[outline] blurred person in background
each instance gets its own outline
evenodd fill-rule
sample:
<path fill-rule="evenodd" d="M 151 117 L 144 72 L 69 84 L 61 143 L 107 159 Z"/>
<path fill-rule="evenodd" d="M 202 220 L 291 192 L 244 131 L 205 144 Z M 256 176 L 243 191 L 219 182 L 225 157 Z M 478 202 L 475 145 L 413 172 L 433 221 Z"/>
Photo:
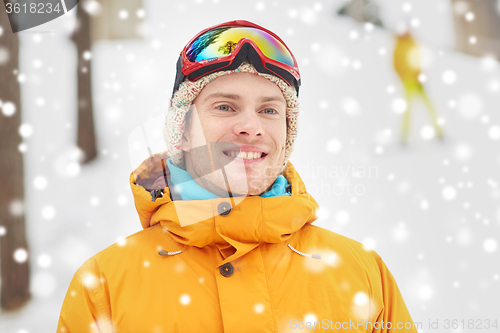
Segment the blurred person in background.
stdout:
<path fill-rule="evenodd" d="M 297 134 L 298 94 L 301 81 L 296 59 L 282 40 L 274 33 L 248 21 L 231 21 L 204 30 L 195 36 L 182 51 L 177 64 L 177 75 L 164 130 L 168 151 L 150 156 L 129 177 L 140 220 L 144 229 L 98 253 L 84 263 L 75 274 L 63 303 L 57 332 L 286 332 L 296 329 L 340 329 L 352 332 L 417 332 L 393 276 L 377 253 L 366 249 L 358 242 L 328 230 L 313 225 L 318 207 L 289 160 Z"/>

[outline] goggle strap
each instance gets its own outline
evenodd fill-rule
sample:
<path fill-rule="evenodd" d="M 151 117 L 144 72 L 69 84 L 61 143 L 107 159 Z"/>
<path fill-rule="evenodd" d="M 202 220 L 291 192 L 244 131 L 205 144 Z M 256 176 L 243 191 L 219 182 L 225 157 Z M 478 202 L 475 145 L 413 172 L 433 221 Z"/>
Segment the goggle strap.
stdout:
<path fill-rule="evenodd" d="M 177 69 L 175 81 L 172 94 L 172 98 L 173 98 L 175 93 L 178 89 L 180 85 L 184 80 L 185 79 L 185 75 L 182 72 L 183 63 L 182 62 L 182 56 L 179 56 L 176 67 L 177 67 Z"/>
<path fill-rule="evenodd" d="M 283 69 L 270 63 L 267 63 L 266 65 L 270 71 L 271 75 L 278 76 L 285 80 L 286 82 L 293 83 L 290 85 L 293 85 L 297 93 L 297 97 L 298 97 L 299 91 L 299 87 L 301 83 L 300 79 L 297 81 L 290 73 Z"/>

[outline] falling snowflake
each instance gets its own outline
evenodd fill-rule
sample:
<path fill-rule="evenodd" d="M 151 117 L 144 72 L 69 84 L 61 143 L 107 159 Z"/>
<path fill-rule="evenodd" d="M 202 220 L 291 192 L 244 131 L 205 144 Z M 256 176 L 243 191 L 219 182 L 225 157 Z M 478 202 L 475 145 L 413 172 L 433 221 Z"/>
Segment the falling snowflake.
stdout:
<path fill-rule="evenodd" d="M 351 116 L 355 116 L 359 115 L 361 108 L 359 102 L 355 99 L 351 97 L 345 97 L 341 102 L 341 106 L 344 112 L 349 115 Z"/>
<path fill-rule="evenodd" d="M 182 294 L 180 298 L 180 302 L 182 305 L 186 305 L 190 304 L 191 300 L 191 297 L 187 294 Z"/>
<path fill-rule="evenodd" d="M 33 59 L 32 66 L 37 69 L 38 69 L 42 67 L 42 61 L 39 59 L 35 59 L 34 61 Z"/>
<path fill-rule="evenodd" d="M 383 153 L 384 152 L 384 148 L 381 146 L 376 146 L 375 149 L 375 153 L 379 155 Z"/>
<path fill-rule="evenodd" d="M 9 101 L 2 103 L 2 114 L 8 117 L 12 116 L 16 111 L 16 107 L 15 104 Z"/>
<path fill-rule="evenodd" d="M 348 223 L 350 219 L 350 216 L 348 212 L 344 211 L 338 211 L 335 215 L 335 219 L 339 224 L 343 225 Z"/>
<path fill-rule="evenodd" d="M 407 240 L 409 235 L 408 231 L 404 222 L 400 222 L 393 230 L 392 234 L 395 241 L 399 242 L 403 242 Z"/>
<path fill-rule="evenodd" d="M 402 180 L 398 182 L 397 187 L 398 192 L 402 194 L 409 192 L 411 188 L 411 184 L 409 181 L 405 180 Z"/>
<path fill-rule="evenodd" d="M 30 291 L 35 295 L 41 297 L 48 297 L 52 296 L 55 291 L 57 287 L 57 283 L 56 279 L 53 274 L 47 271 L 42 271 L 38 272 L 35 272 L 30 282 Z"/>
<path fill-rule="evenodd" d="M 138 9 L 136 12 L 136 16 L 139 18 L 143 18 L 145 17 L 145 13 L 144 9 L 140 8 L 142 9 Z"/>
<path fill-rule="evenodd" d="M 125 206 L 128 202 L 127 196 L 126 196 L 122 194 L 117 197 L 117 203 L 121 206 Z"/>
<path fill-rule="evenodd" d="M 42 176 L 36 176 L 33 180 L 33 185 L 35 189 L 39 190 L 43 190 L 47 187 L 48 183 L 48 181 L 46 177 Z"/>
<path fill-rule="evenodd" d="M 402 10 L 407 13 L 411 11 L 412 9 L 412 5 L 409 3 L 404 3 L 402 6 Z"/>
<path fill-rule="evenodd" d="M 14 251 L 13 256 L 14 260 L 19 263 L 23 263 L 27 261 L 28 257 L 28 253 L 26 249 L 22 248 L 19 248 Z"/>
<path fill-rule="evenodd" d="M 407 103 L 405 99 L 401 98 L 396 98 L 392 103 L 392 108 L 395 113 L 400 114 L 404 112 L 407 108 Z"/>
<path fill-rule="evenodd" d="M 84 51 L 82 55 L 83 59 L 89 61 L 92 57 L 92 53 L 90 51 L 86 50 L 87 51 Z"/>
<path fill-rule="evenodd" d="M 37 261 L 38 266 L 42 268 L 47 268 L 51 266 L 52 262 L 52 259 L 49 254 L 43 253 L 38 256 Z"/>
<path fill-rule="evenodd" d="M 469 229 L 465 227 L 461 227 L 458 232 L 457 237 L 457 242 L 461 245 L 469 245 L 472 239 L 472 234 Z"/>
<path fill-rule="evenodd" d="M 22 73 L 19 73 L 19 74 L 17 78 L 18 82 L 20 83 L 24 83 L 26 80 L 26 75 Z"/>
<path fill-rule="evenodd" d="M 417 18 L 412 18 L 410 22 L 411 26 L 415 28 L 420 26 L 421 23 L 419 19 Z"/>
<path fill-rule="evenodd" d="M 443 188 L 441 193 L 444 199 L 448 201 L 452 201 L 456 196 L 456 189 L 452 186 L 447 186 Z"/>
<path fill-rule="evenodd" d="M 22 200 L 15 199 L 11 201 L 11 202 L 9 205 L 9 212 L 10 212 L 12 216 L 18 217 L 23 215 L 24 211 L 24 205 Z"/>
<path fill-rule="evenodd" d="M 117 245 L 121 247 L 125 246 L 127 242 L 126 238 L 121 236 L 120 236 L 116 242 Z"/>
<path fill-rule="evenodd" d="M 354 301 L 355 305 L 359 306 L 363 306 L 367 304 L 369 299 L 367 294 L 364 292 L 357 292 L 354 297 Z"/>
<path fill-rule="evenodd" d="M 330 139 L 327 144 L 327 152 L 335 154 L 336 153 L 340 152 L 341 148 L 342 148 L 342 144 L 340 140 L 333 138 L 334 139 Z"/>
<path fill-rule="evenodd" d="M 450 85 L 456 82 L 457 78 L 457 74 L 452 70 L 446 70 L 442 75 L 442 79 L 444 83 Z"/>
<path fill-rule="evenodd" d="M 421 128 L 420 133 L 422 138 L 426 140 L 429 140 L 434 138 L 435 136 L 435 128 L 429 125 L 425 125 Z"/>
<path fill-rule="evenodd" d="M 431 299 L 434 293 L 432 288 L 428 285 L 424 285 L 420 287 L 418 291 L 420 298 L 424 299 L 422 300 L 427 300 Z"/>
<path fill-rule="evenodd" d="M 498 245 L 496 240 L 492 238 L 487 238 L 483 243 L 483 248 L 486 252 L 491 253 L 495 252 L 497 249 Z"/>
<path fill-rule="evenodd" d="M 82 284 L 87 288 L 91 289 L 96 287 L 98 283 L 98 280 L 96 276 L 91 273 L 87 272 L 82 277 Z"/>
<path fill-rule="evenodd" d="M 29 124 L 24 123 L 26 124 L 21 124 L 21 126 L 19 128 L 19 133 L 23 138 L 27 138 L 31 136 L 32 136 L 33 132 L 33 127 Z"/>
<path fill-rule="evenodd" d="M 74 177 L 80 174 L 81 168 L 80 163 L 76 162 L 72 162 L 66 165 L 66 172 L 68 176 Z"/>
<path fill-rule="evenodd" d="M 25 153 L 27 150 L 27 145 L 24 143 L 22 143 L 18 145 L 18 151 L 22 153 Z"/>
<path fill-rule="evenodd" d="M 316 210 L 316 217 L 320 220 L 324 220 L 329 218 L 330 213 L 328 209 L 328 208 L 321 207 Z"/>
<path fill-rule="evenodd" d="M 349 34 L 349 38 L 353 40 L 354 40 L 358 39 L 359 35 L 359 34 L 356 30 L 352 30 Z"/>
<path fill-rule="evenodd" d="M 261 303 L 256 303 L 254 306 L 254 311 L 258 314 L 263 313 L 265 309 L 265 306 Z"/>
<path fill-rule="evenodd" d="M 90 198 L 90 204 L 93 206 L 98 206 L 100 202 L 100 201 L 99 197 L 95 196 L 94 196 Z"/>
<path fill-rule="evenodd" d="M 358 70 L 362 68 L 362 62 L 358 60 L 354 60 L 352 63 L 352 68 L 356 70 Z"/>
<path fill-rule="evenodd" d="M 305 315 L 304 320 L 305 323 L 309 323 L 313 324 L 313 323 L 317 322 L 317 317 L 316 315 L 312 313 L 309 313 Z"/>
<path fill-rule="evenodd" d="M 82 3 L 83 9 L 89 14 L 93 16 L 98 15 L 101 11 L 101 5 L 98 1 L 94 0 L 87 0 Z"/>
<path fill-rule="evenodd" d="M 265 3 L 263 2 L 257 2 L 255 6 L 256 10 L 259 11 L 263 11 L 265 8 Z"/>
<path fill-rule="evenodd" d="M 56 209 L 52 206 L 51 205 L 47 205 L 42 208 L 41 214 L 43 219 L 48 220 L 52 220 L 56 215 Z"/>
<path fill-rule="evenodd" d="M 464 118 L 469 119 L 473 119 L 478 117 L 482 113 L 483 109 L 483 102 L 482 98 L 478 95 L 474 93 L 467 93 L 460 97 L 458 102 L 458 106 L 459 112 Z"/>
<path fill-rule="evenodd" d="M 376 246 L 376 242 L 374 238 L 370 237 L 368 237 L 364 239 L 362 243 L 363 244 L 363 248 L 367 251 L 374 250 Z"/>
<path fill-rule="evenodd" d="M 324 260 L 326 264 L 330 266 L 335 267 L 340 263 L 340 257 L 336 252 L 332 251 L 323 251 L 325 252 L 320 251 L 320 253 L 322 260 Z"/>
<path fill-rule="evenodd" d="M 35 100 L 35 104 L 40 107 L 45 105 L 45 99 L 41 97 L 39 97 Z"/>
<path fill-rule="evenodd" d="M 119 11 L 118 16 L 120 19 L 124 20 L 128 18 L 128 14 L 129 15 L 127 10 L 123 9 Z"/>
<path fill-rule="evenodd" d="M 7 48 L 0 46 L 0 65 L 6 64 L 9 61 L 10 57 L 10 53 Z M 0 28 L 1 30 L 1 26 Z M 1 37 L 1 33 L 0 35 Z"/>
<path fill-rule="evenodd" d="M 489 71 L 490 71 L 496 68 L 498 65 L 497 61 L 494 56 L 490 55 L 487 55 L 481 59 L 481 65 L 484 70 Z"/>
<path fill-rule="evenodd" d="M 492 125 L 488 130 L 488 136 L 493 140 L 499 140 L 500 138 L 500 126 L 496 125 Z"/>
<path fill-rule="evenodd" d="M 420 203 L 420 208 L 423 210 L 427 210 L 429 207 L 429 203 L 428 201 L 424 199 L 424 201 L 423 199 Z"/>
<path fill-rule="evenodd" d="M 474 20 L 475 18 L 475 14 L 472 12 L 467 12 L 465 16 L 466 21 L 470 22 Z"/>
<path fill-rule="evenodd" d="M 464 143 L 459 143 L 461 144 L 457 144 L 454 148 L 454 156 L 459 160 L 463 160 L 461 161 L 467 160 L 471 157 L 472 153 L 472 149 L 471 148 L 468 144 Z"/>

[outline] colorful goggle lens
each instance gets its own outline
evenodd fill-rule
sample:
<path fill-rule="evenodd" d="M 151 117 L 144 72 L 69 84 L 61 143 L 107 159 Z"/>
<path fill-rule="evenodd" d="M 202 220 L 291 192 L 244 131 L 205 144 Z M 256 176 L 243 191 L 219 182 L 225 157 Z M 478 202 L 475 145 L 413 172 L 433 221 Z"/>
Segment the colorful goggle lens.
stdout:
<path fill-rule="evenodd" d="M 225 27 L 215 28 L 201 35 L 195 40 L 191 44 L 187 50 L 186 54 L 188 59 L 192 62 L 196 62 L 204 60 L 226 56 L 230 54 L 237 43 L 243 38 L 247 38 L 252 40 L 266 57 L 290 66 L 294 67 L 294 62 L 293 58 L 285 46 L 278 40 L 271 35 L 264 31 L 256 28 L 248 27 L 230 27 Z"/>

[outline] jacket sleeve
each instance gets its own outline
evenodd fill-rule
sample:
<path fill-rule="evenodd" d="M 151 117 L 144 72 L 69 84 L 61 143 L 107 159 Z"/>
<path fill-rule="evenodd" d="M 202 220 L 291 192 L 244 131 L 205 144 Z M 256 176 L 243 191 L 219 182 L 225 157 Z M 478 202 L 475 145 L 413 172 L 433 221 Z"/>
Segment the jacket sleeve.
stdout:
<path fill-rule="evenodd" d="M 103 333 L 109 333 L 113 332 L 111 313 L 107 288 L 106 279 L 99 271 L 95 261 L 92 257 L 82 265 L 75 274 L 70 284 L 63 303 L 57 329 L 57 333 L 78 333 L 82 332 Z"/>
<path fill-rule="evenodd" d="M 414 323 L 405 304 L 400 291 L 393 276 L 381 258 L 376 252 L 372 251 L 374 257 L 378 267 L 380 279 L 380 289 L 378 293 L 382 303 L 382 308 L 376 319 L 373 323 L 373 330 L 370 325 L 365 332 L 382 333 L 417 333 L 417 329 L 423 329 L 419 325 L 419 323 Z"/>

